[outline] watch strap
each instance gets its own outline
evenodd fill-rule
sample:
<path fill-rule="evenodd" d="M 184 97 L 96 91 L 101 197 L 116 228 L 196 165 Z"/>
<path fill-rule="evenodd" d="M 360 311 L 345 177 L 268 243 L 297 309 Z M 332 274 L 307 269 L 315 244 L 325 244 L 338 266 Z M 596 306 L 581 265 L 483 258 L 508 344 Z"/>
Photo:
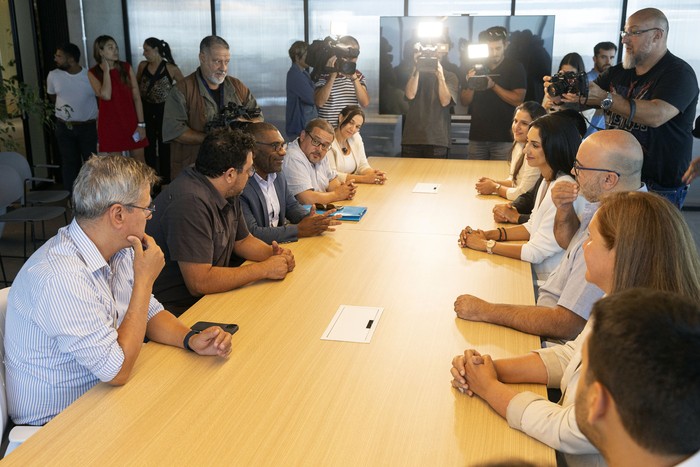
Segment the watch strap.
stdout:
<path fill-rule="evenodd" d="M 190 347 L 189 342 L 192 336 L 198 334 L 199 332 L 200 331 L 190 330 L 186 335 L 184 338 L 183 342 L 183 346 L 186 350 L 194 352 L 194 350 Z"/>

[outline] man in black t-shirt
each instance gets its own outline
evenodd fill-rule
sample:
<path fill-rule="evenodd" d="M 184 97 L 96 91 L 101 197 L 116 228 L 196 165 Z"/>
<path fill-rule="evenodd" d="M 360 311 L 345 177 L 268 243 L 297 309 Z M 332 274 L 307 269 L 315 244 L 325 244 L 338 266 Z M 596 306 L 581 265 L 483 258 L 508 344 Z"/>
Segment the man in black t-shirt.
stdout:
<path fill-rule="evenodd" d="M 622 36 L 624 48 L 623 63 L 612 67 L 598 77 L 590 86 L 588 105 L 599 105 L 606 110 L 606 129 L 618 128 L 631 132 L 638 140 L 644 149 L 644 160 L 642 178 L 649 190 L 666 197 L 681 208 L 688 188 L 681 179 L 690 162 L 693 142 L 691 133 L 698 97 L 698 83 L 694 71 L 686 62 L 675 56 L 667 48 L 668 20 L 659 9 L 647 8 L 638 11 L 628 18 Z"/>
<path fill-rule="evenodd" d="M 521 63 L 505 57 L 505 51 L 508 45 L 506 29 L 497 25 L 479 34 L 479 42 L 488 44 L 489 52 L 487 85 L 485 90 L 476 91 L 468 86 L 461 91 L 460 99 L 463 106 L 469 105 L 472 118 L 469 135 L 468 158 L 483 160 L 507 160 L 511 150 L 513 139 L 510 129 L 515 107 L 523 103 L 527 85 L 525 69 Z M 476 75 L 476 69 L 471 69 L 467 76 L 468 79 Z"/>

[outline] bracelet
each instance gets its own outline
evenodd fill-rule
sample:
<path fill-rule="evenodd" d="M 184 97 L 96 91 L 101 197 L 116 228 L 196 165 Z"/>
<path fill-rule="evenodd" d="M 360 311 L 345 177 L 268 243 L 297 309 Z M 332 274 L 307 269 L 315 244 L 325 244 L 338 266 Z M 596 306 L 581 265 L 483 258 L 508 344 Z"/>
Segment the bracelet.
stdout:
<path fill-rule="evenodd" d="M 504 237 L 504 241 L 508 241 L 507 233 L 506 228 L 502 228 L 503 230 Z"/>
<path fill-rule="evenodd" d="M 502 239 L 502 231 L 500 227 L 497 228 L 499 235 L 499 236 L 497 240 L 497 241 L 501 241 Z"/>
<path fill-rule="evenodd" d="M 138 122 L 137 127 L 141 128 L 145 128 L 146 126 L 145 122 Z"/>
<path fill-rule="evenodd" d="M 189 345 L 190 338 L 194 335 L 198 334 L 199 332 L 200 331 L 190 330 L 186 335 L 183 341 L 183 348 L 189 351 L 194 352 L 194 351 Z"/>

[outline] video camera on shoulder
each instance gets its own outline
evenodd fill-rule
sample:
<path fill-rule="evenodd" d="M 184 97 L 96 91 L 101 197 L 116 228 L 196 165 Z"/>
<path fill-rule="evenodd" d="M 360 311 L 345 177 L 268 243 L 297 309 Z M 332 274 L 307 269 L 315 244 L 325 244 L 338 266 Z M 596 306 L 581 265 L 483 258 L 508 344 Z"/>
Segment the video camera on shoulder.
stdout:
<path fill-rule="evenodd" d="M 577 94 L 584 97 L 588 97 L 588 80 L 586 72 L 573 72 L 575 71 L 564 72 L 559 72 L 550 78 L 550 84 L 547 88 L 547 93 L 552 97 L 560 96 L 566 93 Z"/>
<path fill-rule="evenodd" d="M 449 52 L 449 45 L 446 43 L 424 44 L 419 42 L 414 45 L 415 51 L 419 54 L 416 59 L 416 69 L 421 72 L 425 71 L 428 72 L 433 72 L 437 70 L 439 59 Z"/>
<path fill-rule="evenodd" d="M 217 116 L 205 124 L 205 132 L 207 133 L 216 128 L 227 127 L 242 129 L 246 127 L 250 122 L 250 120 L 260 117 L 261 113 L 261 109 L 259 107 L 251 110 L 241 105 L 236 104 L 233 102 L 229 102 L 226 106 L 222 108 Z"/>
<path fill-rule="evenodd" d="M 341 43 L 329 36 L 322 40 L 314 40 L 308 47 L 306 61 L 313 70 L 311 74 L 312 79 L 316 80 L 320 74 L 336 72 L 346 75 L 351 75 L 355 73 L 356 69 L 356 63 L 349 60 L 359 56 L 359 50 Z M 327 67 L 326 64 L 332 56 L 337 57 L 334 67 Z"/>

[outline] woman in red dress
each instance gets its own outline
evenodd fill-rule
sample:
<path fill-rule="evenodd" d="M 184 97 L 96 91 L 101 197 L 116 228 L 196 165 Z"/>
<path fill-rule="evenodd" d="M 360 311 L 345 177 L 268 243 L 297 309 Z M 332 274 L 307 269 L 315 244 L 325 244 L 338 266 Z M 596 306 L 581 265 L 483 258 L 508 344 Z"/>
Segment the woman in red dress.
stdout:
<path fill-rule="evenodd" d="M 94 41 L 93 55 L 98 64 L 89 70 L 88 78 L 99 101 L 98 130 L 98 148 L 101 153 L 129 152 L 136 159 L 144 161 L 144 148 L 148 145 L 141 101 L 136 76 L 131 66 L 127 62 L 119 61 L 119 50 L 114 38 L 103 34 Z"/>

